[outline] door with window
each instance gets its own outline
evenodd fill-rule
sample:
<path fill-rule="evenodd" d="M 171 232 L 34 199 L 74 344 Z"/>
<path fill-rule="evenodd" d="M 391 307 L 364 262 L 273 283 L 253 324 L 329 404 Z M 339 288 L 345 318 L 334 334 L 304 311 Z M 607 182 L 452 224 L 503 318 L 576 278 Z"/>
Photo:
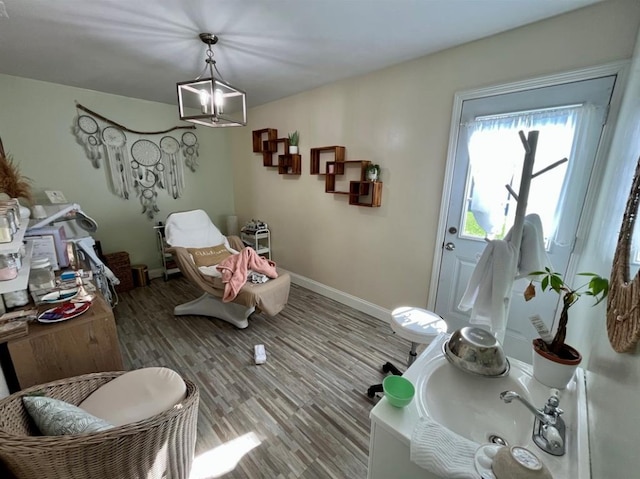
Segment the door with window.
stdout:
<path fill-rule="evenodd" d="M 545 245 L 553 270 L 565 274 L 576 240 L 576 234 L 616 76 L 605 77 L 519 92 L 468 100 L 463 103 L 456 152 L 451 193 L 448 208 L 435 308 L 436 312 L 447 319 L 452 330 L 469 324 L 470 313 L 457 308 L 469 279 L 486 245 L 486 239 L 502 239 L 512 226 L 517 202 L 506 186 L 514 192 L 518 191 L 525 152 L 518 132 L 540 131 L 533 172 L 539 172 L 564 158 L 568 161 L 534 178 L 531 183 L 526 214 L 537 213 L 542 221 Z M 558 295 L 540 294 L 531 302 L 524 302 L 523 293 L 529 281 L 522 279 L 514 282 L 504 346 L 508 356 L 531 362 L 531 340 L 537 335 L 528 318 L 533 314 L 540 314 L 548 325 L 552 324 L 558 304 Z"/>

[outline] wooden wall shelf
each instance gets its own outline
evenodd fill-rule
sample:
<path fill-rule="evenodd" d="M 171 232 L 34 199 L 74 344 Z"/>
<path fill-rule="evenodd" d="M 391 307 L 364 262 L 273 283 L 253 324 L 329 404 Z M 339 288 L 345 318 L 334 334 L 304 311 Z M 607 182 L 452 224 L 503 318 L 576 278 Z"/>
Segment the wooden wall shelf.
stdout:
<path fill-rule="evenodd" d="M 267 128 L 252 131 L 253 152 L 259 153 L 263 153 L 263 144 L 264 136 L 267 136 L 266 140 L 273 140 L 277 139 L 277 129 Z"/>
<path fill-rule="evenodd" d="M 301 155 L 297 154 L 285 154 L 283 155 L 278 155 L 278 173 L 284 175 L 301 175 Z"/>
<path fill-rule="evenodd" d="M 346 160 L 346 147 L 337 145 L 310 148 L 310 175 L 325 176 L 325 192 L 328 193 L 348 196 L 350 205 L 372 207 L 381 207 L 382 182 L 366 181 L 366 170 L 372 161 L 364 160 Z M 264 167 L 277 167 L 279 175 L 302 175 L 302 155 L 290 153 L 289 138 L 278 138 L 278 130 L 271 127 L 252 131 L 253 152 L 262 153 Z M 359 181 L 350 181 L 347 191 L 336 190 L 336 177 L 345 175 L 346 169 L 351 166 L 358 166 L 360 170 Z M 324 172 L 321 172 L 321 154 L 332 155 L 332 159 L 324 163 Z M 277 163 L 274 163 L 274 155 L 277 155 Z"/>
<path fill-rule="evenodd" d="M 350 181 L 349 204 L 352 205 L 370 207 L 380 207 L 381 205 L 382 188 L 383 184 L 382 182 L 361 181 Z"/>
<path fill-rule="evenodd" d="M 284 144 L 284 155 L 289 155 L 289 138 L 277 138 L 272 140 L 263 140 L 263 148 L 262 152 L 263 156 L 263 166 L 268 167 L 277 167 L 278 165 L 273 163 L 273 155 L 278 153 L 279 144 Z"/>
<path fill-rule="evenodd" d="M 310 175 L 323 175 L 327 173 L 320 173 L 320 159 L 321 153 L 326 152 L 333 152 L 334 156 L 334 162 L 344 162 L 345 158 L 345 150 L 346 150 L 344 146 L 325 146 L 323 147 L 311 148 L 310 153 Z"/>
<path fill-rule="evenodd" d="M 342 191 L 336 189 L 336 177 L 345 174 L 345 168 L 349 166 L 360 166 L 360 181 L 364 183 L 366 172 L 366 167 L 372 162 L 365 160 L 351 160 L 349 161 L 343 161 L 327 162 L 326 166 L 325 181 L 325 193 L 344 194 L 349 195 L 351 194 L 350 190 Z M 330 173 L 331 166 L 333 166 L 334 172 Z"/>

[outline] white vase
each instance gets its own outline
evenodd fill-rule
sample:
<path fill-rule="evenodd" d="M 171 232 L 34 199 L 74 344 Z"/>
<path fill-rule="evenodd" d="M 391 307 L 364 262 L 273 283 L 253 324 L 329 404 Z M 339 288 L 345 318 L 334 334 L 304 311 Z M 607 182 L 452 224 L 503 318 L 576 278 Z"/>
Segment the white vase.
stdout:
<path fill-rule="evenodd" d="M 546 386 L 564 390 L 573 377 L 576 370 L 582 359 L 580 353 L 570 346 L 565 344 L 565 347 L 578 358 L 571 360 L 558 358 L 545 352 L 536 347 L 536 342 L 542 340 L 536 339 L 533 343 L 533 372 L 536 380 Z"/>
<path fill-rule="evenodd" d="M 298 154 L 298 146 L 289 146 L 289 153 L 292 154 Z"/>

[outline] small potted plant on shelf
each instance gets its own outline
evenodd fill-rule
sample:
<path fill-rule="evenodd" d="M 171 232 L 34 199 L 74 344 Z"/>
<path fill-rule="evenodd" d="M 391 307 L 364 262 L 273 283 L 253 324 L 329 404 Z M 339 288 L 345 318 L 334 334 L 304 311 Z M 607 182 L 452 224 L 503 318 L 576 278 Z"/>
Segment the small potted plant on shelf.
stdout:
<path fill-rule="evenodd" d="M 299 138 L 299 133 L 297 130 L 292 133 L 288 134 L 289 144 L 289 153 L 292 154 L 298 154 Z"/>
<path fill-rule="evenodd" d="M 369 164 L 366 168 L 366 177 L 368 181 L 372 181 L 374 182 L 378 181 L 378 180 L 380 173 L 380 166 L 377 164 Z"/>
<path fill-rule="evenodd" d="M 544 271 L 531 272 L 529 276 L 537 277 L 541 282 L 542 291 L 551 290 L 561 296 L 562 302 L 562 308 L 557 330 L 550 342 L 548 338 L 537 338 L 533 340 L 534 355 L 533 360 L 534 377 L 540 382 L 548 386 L 563 389 L 571 379 L 582 358 L 581 354 L 574 348 L 565 343 L 567 329 L 569 309 L 584 295 L 591 296 L 596 300 L 593 306 L 597 305 L 605 299 L 609 290 L 609 280 L 593 273 L 579 273 L 578 276 L 587 277 L 588 281 L 575 289 L 567 285 L 560 274 L 546 267 Z M 535 288 L 532 281 L 525 291 L 524 295 L 526 302 L 535 297 Z"/>

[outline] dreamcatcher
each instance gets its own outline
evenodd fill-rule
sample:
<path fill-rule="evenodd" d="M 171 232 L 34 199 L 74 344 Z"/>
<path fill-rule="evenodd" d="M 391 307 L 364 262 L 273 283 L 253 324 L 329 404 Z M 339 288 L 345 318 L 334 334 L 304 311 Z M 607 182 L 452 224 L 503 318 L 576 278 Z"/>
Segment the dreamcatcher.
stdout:
<path fill-rule="evenodd" d="M 146 213 L 149 218 L 153 218 L 159 210 L 156 203 L 157 197 L 156 185 L 160 175 L 164 175 L 164 165 L 160 162 L 161 156 L 161 150 L 153 141 L 142 139 L 137 141 L 132 145 L 131 150 L 132 161 L 131 166 L 134 172 L 134 184 L 138 192 L 143 208 L 142 214 Z"/>
<path fill-rule="evenodd" d="M 131 166 L 126 146 L 126 135 L 121 129 L 113 126 L 107 126 L 102 131 L 102 140 L 106 149 L 112 184 L 115 193 L 122 198 L 128 199 L 131 188 Z"/>
<path fill-rule="evenodd" d="M 160 148 L 162 152 L 162 162 L 163 168 L 162 185 L 175 200 L 181 196 L 184 189 L 184 178 L 182 164 L 182 160 L 180 156 L 180 144 L 176 139 L 170 136 L 165 136 L 160 141 Z"/>
<path fill-rule="evenodd" d="M 191 132 L 184 132 L 182 138 L 183 154 L 185 158 L 185 163 L 194 173 L 198 165 L 197 160 L 198 155 L 199 157 L 197 138 L 195 134 Z"/>
<path fill-rule="evenodd" d="M 78 104 L 77 108 L 87 113 L 79 115 L 74 121 L 73 130 L 78 142 L 83 146 L 88 157 L 94 167 L 99 168 L 103 150 L 108 161 L 109 173 L 113 194 L 128 200 L 134 191 L 140 199 L 142 206 L 142 213 L 151 219 L 160 211 L 157 205 L 158 188 L 164 189 L 175 199 L 181 197 L 185 188 L 184 167 L 186 163 L 193 172 L 197 168 L 198 142 L 196 135 L 192 132 L 182 134 L 181 141 L 166 133 L 179 129 L 193 129 L 193 126 L 177 126 L 164 131 L 142 132 L 129 129 L 94 112 Z M 144 137 L 157 137 L 163 135 L 157 143 Z M 127 134 L 134 135 L 135 141 L 127 137 Z"/>
<path fill-rule="evenodd" d="M 101 155 L 100 148 L 101 144 L 99 128 L 98 124 L 95 119 L 87 115 L 79 115 L 74 122 L 73 131 L 77 140 L 84 148 L 88 158 L 92 163 L 95 168 L 99 168 Z"/>

